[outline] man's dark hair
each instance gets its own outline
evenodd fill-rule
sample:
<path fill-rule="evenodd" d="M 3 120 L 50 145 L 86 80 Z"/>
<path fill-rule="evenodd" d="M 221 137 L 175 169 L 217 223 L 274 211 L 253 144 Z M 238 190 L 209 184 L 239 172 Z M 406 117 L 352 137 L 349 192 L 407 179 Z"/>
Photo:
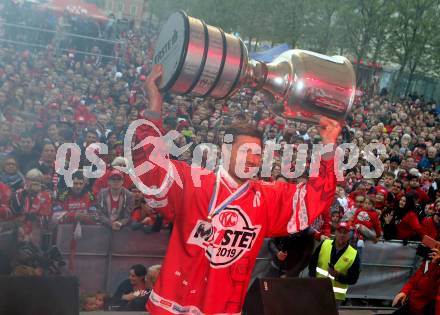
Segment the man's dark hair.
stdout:
<path fill-rule="evenodd" d="M 72 179 L 74 179 L 84 180 L 84 175 L 82 171 L 80 170 L 76 171 L 74 174 L 73 172 Z"/>
<path fill-rule="evenodd" d="M 385 176 L 392 177 L 394 180 L 395 178 L 395 177 L 394 173 L 387 171 L 385 171 L 382 176 L 383 179 Z"/>
<path fill-rule="evenodd" d="M 233 142 L 235 142 L 236 138 L 239 136 L 248 136 L 260 139 L 261 143 L 263 143 L 263 133 L 255 127 L 245 122 L 238 122 L 226 127 L 225 131 L 225 135 L 229 134 L 233 135 Z"/>
<path fill-rule="evenodd" d="M 394 183 L 395 185 L 396 183 L 400 184 L 401 189 L 403 189 L 404 185 L 402 181 L 399 179 L 395 180 Z"/>
<path fill-rule="evenodd" d="M 425 143 L 421 143 L 419 145 L 418 143 L 415 147 L 417 148 L 424 149 L 426 150 L 427 149 L 427 145 Z"/>
<path fill-rule="evenodd" d="M 54 170 L 55 169 L 51 166 L 44 164 L 40 165 L 39 164 L 38 168 L 41 172 L 44 175 L 53 174 Z"/>
<path fill-rule="evenodd" d="M 146 276 L 147 272 L 147 270 L 144 265 L 139 264 L 137 264 L 130 267 L 130 270 L 133 270 L 136 276 L 141 277 L 142 277 Z"/>
<path fill-rule="evenodd" d="M 400 164 L 401 162 L 400 158 L 396 156 L 393 156 L 392 158 L 391 156 L 390 163 L 396 162 L 394 163 Z"/>
<path fill-rule="evenodd" d="M 414 179 L 417 179 L 418 181 L 419 177 L 418 176 L 410 174 L 410 175 L 407 176 L 407 180 L 410 181 Z"/>
<path fill-rule="evenodd" d="M 59 134 L 61 138 L 67 142 L 72 141 L 74 134 L 72 130 L 70 129 L 65 128 L 61 128 L 59 131 Z"/>
<path fill-rule="evenodd" d="M 94 134 L 95 136 L 99 137 L 99 136 L 96 130 L 91 129 L 87 129 L 87 131 L 86 132 L 90 134 Z"/>

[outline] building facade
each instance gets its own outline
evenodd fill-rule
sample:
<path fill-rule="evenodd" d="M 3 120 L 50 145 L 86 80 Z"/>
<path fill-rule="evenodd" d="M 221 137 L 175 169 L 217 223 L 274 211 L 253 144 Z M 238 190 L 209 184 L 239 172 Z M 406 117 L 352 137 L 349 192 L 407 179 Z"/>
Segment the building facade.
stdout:
<path fill-rule="evenodd" d="M 105 9 L 108 14 L 113 13 L 117 19 L 123 19 L 134 20 L 136 25 L 139 25 L 145 17 L 147 9 L 147 0 L 105 0 Z"/>

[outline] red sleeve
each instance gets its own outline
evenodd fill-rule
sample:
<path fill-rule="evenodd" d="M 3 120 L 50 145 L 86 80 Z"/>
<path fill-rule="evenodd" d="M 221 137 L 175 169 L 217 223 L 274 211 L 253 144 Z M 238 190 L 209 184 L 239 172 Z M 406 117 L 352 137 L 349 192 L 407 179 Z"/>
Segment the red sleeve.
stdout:
<path fill-rule="evenodd" d="M 156 129 L 150 126 L 145 124 L 138 127 L 136 131 L 136 144 L 144 140 L 148 140 L 143 147 L 132 151 L 134 165 L 136 169 L 137 176 L 144 185 L 150 188 L 156 188 L 163 187 L 160 193 L 153 195 L 146 195 L 146 197 L 154 200 L 154 208 L 162 213 L 166 219 L 172 221 L 177 213 L 181 208 L 182 201 L 185 196 L 182 192 L 184 188 L 193 187 L 190 166 L 184 162 L 165 159 L 160 155 L 165 144 L 161 141 Z M 155 120 L 149 119 L 160 131 L 164 136 L 165 134 L 162 128 L 162 124 L 160 120 Z M 154 161 L 165 161 L 165 165 L 160 166 Z M 147 171 L 147 167 L 153 167 Z M 151 143 L 156 141 L 155 146 Z M 175 178 L 169 175 L 174 174 Z"/>
<path fill-rule="evenodd" d="M 51 197 L 49 192 L 45 191 L 44 191 L 39 194 L 41 194 L 40 197 L 41 204 L 40 205 L 39 214 L 42 216 L 51 216 L 52 214 L 52 202 Z"/>
<path fill-rule="evenodd" d="M 376 237 L 380 237 L 382 234 L 382 230 L 380 221 L 377 212 L 374 212 L 374 216 L 373 214 L 372 219 L 374 227 L 376 233 Z"/>
<path fill-rule="evenodd" d="M 435 309 L 437 310 L 437 314 L 439 312 L 440 308 L 440 284 L 437 288 L 436 303 Z"/>
<path fill-rule="evenodd" d="M 69 207 L 70 197 L 67 197 L 66 200 L 63 201 L 62 205 L 63 209 L 65 212 L 64 216 L 62 220 L 63 223 L 71 223 L 75 222 L 75 211 L 69 211 Z"/>
<path fill-rule="evenodd" d="M 411 211 L 410 211 L 406 217 L 407 217 L 408 222 L 407 222 L 411 228 L 411 230 L 415 231 L 420 237 L 421 239 L 423 236 L 423 230 L 418 218 L 417 214 Z"/>
<path fill-rule="evenodd" d="M 10 212 L 10 204 L 11 190 L 6 184 L 0 186 L 1 191 L 0 194 L 1 199 L 0 202 L 0 218 L 6 218 Z"/>
<path fill-rule="evenodd" d="M 329 210 L 334 199 L 336 186 L 336 177 L 334 171 L 334 164 L 333 159 L 326 161 L 322 159 L 318 176 L 310 178 L 307 184 L 292 184 L 276 182 L 271 188 L 271 192 L 264 192 L 264 187 L 271 187 L 260 184 L 265 196 L 268 219 L 268 229 L 265 234 L 270 237 L 292 234 L 304 229 L 308 227 L 322 213 Z"/>
<path fill-rule="evenodd" d="M 411 277 L 403 287 L 401 291 L 402 292 L 408 295 L 415 286 L 420 279 L 423 275 L 424 270 L 425 266 L 425 263 L 421 263 L 423 264 L 417 270 Z"/>
<path fill-rule="evenodd" d="M 109 170 L 101 177 L 96 180 L 92 188 L 92 191 L 95 196 L 97 196 L 100 191 L 108 186 L 108 177 L 110 173 L 110 170 Z"/>
<path fill-rule="evenodd" d="M 425 191 L 423 191 L 420 187 L 419 189 L 418 187 L 417 192 L 419 195 L 420 202 L 424 203 L 428 203 L 430 201 L 429 197 Z"/>
<path fill-rule="evenodd" d="M 429 218 L 425 218 L 422 223 L 422 231 L 423 235 L 427 235 L 435 239 L 437 238 L 437 229 L 434 224 L 433 221 L 432 217 L 427 217 Z"/>

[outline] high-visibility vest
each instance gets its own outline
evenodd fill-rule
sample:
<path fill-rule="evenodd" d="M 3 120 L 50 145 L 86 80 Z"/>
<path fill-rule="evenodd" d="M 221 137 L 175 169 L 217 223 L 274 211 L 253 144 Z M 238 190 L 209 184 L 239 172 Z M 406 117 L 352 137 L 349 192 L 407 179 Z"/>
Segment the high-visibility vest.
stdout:
<path fill-rule="evenodd" d="M 336 301 L 337 300 L 345 300 L 346 294 L 348 289 L 348 285 L 339 282 L 335 280 L 333 276 L 328 273 L 328 269 L 331 259 L 331 255 L 333 240 L 325 240 L 322 244 L 320 252 L 316 269 L 316 277 L 321 278 L 327 277 L 331 279 Z M 357 253 L 356 249 L 355 249 L 349 245 L 345 251 L 334 266 L 334 268 L 339 274 L 346 275 L 349 269 L 352 265 L 356 257 Z"/>

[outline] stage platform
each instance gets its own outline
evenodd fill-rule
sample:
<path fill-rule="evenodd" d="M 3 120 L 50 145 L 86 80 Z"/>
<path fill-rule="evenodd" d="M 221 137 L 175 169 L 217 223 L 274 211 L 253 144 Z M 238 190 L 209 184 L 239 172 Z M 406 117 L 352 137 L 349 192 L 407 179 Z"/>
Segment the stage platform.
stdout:
<path fill-rule="evenodd" d="M 82 312 L 79 314 L 84 315 L 147 315 L 150 313 L 144 312 Z M 377 314 L 378 311 L 360 310 L 340 310 L 339 315 L 372 315 Z M 390 311 L 381 311 L 380 314 L 384 314 L 391 313 Z"/>

